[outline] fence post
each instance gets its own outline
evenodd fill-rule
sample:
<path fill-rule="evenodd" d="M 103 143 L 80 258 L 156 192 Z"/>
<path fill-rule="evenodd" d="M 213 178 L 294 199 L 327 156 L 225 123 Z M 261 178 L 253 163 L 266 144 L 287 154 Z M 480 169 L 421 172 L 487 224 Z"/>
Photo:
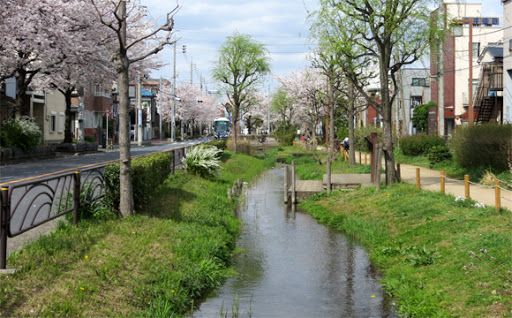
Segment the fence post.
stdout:
<path fill-rule="evenodd" d="M 497 211 L 499 212 L 501 209 L 501 193 L 500 182 L 498 179 L 495 184 L 495 206 Z"/>
<path fill-rule="evenodd" d="M 7 257 L 7 235 L 9 224 L 10 205 L 8 193 L 10 188 L 4 187 L 0 189 L 1 191 L 2 204 L 0 212 L 0 270 L 6 269 Z"/>
<path fill-rule="evenodd" d="M 80 201 L 81 183 L 80 171 L 76 171 L 74 174 L 74 182 L 73 203 L 73 224 L 78 224 L 80 220 L 79 209 L 80 205 Z"/>
<path fill-rule="evenodd" d="M 443 170 L 441 170 L 440 175 L 440 192 L 444 194 L 445 194 L 445 186 L 446 172 Z"/>
<path fill-rule="evenodd" d="M 284 203 L 288 203 L 288 194 L 289 190 L 288 179 L 288 165 L 284 165 Z"/>
<path fill-rule="evenodd" d="M 172 174 L 175 174 L 175 170 L 176 156 L 176 151 L 174 150 L 171 151 L 172 157 L 172 164 L 171 162 L 172 166 L 171 168 L 172 170 Z"/>
<path fill-rule="evenodd" d="M 464 175 L 464 181 L 465 197 L 466 199 L 470 199 L 470 180 L 469 175 Z"/>
<path fill-rule="evenodd" d="M 292 162 L 291 180 L 291 186 L 292 190 L 291 195 L 292 204 L 295 204 L 296 202 L 296 181 L 295 168 L 295 164 L 296 163 Z"/>
<path fill-rule="evenodd" d="M 421 189 L 420 171 L 420 168 L 416 168 L 416 187 L 417 189 Z"/>

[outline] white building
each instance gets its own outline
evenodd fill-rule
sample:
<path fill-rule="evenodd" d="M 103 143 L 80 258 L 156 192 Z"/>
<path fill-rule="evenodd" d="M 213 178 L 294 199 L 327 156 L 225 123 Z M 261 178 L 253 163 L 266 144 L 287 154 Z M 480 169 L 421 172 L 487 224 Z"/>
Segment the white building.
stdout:
<path fill-rule="evenodd" d="M 399 89 L 394 107 L 394 114 L 395 114 L 399 124 L 395 126 L 400 131 L 396 132 L 400 135 L 411 135 L 416 133 L 412 123 L 412 119 L 414 110 L 417 106 L 427 103 L 431 100 L 430 81 L 430 73 L 428 68 L 405 68 L 400 71 L 399 77 Z"/>
<path fill-rule="evenodd" d="M 503 14 L 504 18 L 503 51 L 503 103 L 503 121 L 505 122 L 512 123 L 512 0 L 503 0 L 504 10 Z"/>

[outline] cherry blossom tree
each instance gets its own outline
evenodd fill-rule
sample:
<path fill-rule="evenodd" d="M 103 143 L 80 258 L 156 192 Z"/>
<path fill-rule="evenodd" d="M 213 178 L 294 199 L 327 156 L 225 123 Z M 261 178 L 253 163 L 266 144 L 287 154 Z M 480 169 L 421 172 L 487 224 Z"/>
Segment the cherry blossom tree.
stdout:
<path fill-rule="evenodd" d="M 168 13 L 165 23 L 154 28 L 144 19 L 147 15 L 146 9 L 137 2 L 131 2 L 127 9 L 127 2 L 123 0 L 105 2 L 97 0 L 89 0 L 96 12 L 96 16 L 100 23 L 105 26 L 115 40 L 114 42 L 106 43 L 107 47 L 111 48 L 118 85 L 119 95 L 119 132 L 120 154 L 120 212 L 124 217 L 133 214 L 133 192 L 131 176 L 131 164 L 128 114 L 129 106 L 129 76 L 130 66 L 160 52 L 165 46 L 174 43 L 170 36 L 174 26 L 174 15 L 179 7 Z"/>

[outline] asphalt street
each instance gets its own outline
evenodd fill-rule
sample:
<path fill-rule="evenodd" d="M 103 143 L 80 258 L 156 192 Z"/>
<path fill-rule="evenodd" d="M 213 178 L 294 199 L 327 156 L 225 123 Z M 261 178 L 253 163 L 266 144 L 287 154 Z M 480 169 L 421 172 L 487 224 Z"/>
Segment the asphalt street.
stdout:
<path fill-rule="evenodd" d="M 81 155 L 71 155 L 59 158 L 36 160 L 22 163 L 0 166 L 0 184 L 6 182 L 10 183 L 20 179 L 24 179 L 57 172 L 64 170 L 78 168 L 86 165 L 99 164 L 113 160 L 119 159 L 119 153 L 117 149 L 113 151 L 109 151 L 85 154 Z M 131 152 L 132 156 L 136 156 L 173 149 L 200 143 L 208 140 L 206 137 L 200 139 L 188 140 L 183 142 L 179 142 L 137 147 L 132 147 Z"/>

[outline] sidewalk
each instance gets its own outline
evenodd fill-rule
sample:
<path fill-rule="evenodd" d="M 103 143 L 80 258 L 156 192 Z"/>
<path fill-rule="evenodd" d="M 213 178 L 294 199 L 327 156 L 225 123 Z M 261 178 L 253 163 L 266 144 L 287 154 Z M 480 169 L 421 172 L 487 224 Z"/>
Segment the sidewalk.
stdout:
<path fill-rule="evenodd" d="M 401 174 L 402 182 L 413 184 L 416 184 L 416 168 L 420 168 L 421 189 L 439 192 L 440 190 L 440 172 L 432 169 L 405 164 L 401 164 Z M 478 184 L 471 183 L 470 188 L 470 198 L 475 201 L 493 207 L 495 206 L 495 191 L 494 187 L 489 187 Z M 454 196 L 464 198 L 464 181 L 452 179 L 447 177 L 445 183 L 445 192 Z M 501 188 L 501 207 L 512 211 L 512 191 Z M 359 153 L 356 151 L 356 162 L 359 157 Z"/>

